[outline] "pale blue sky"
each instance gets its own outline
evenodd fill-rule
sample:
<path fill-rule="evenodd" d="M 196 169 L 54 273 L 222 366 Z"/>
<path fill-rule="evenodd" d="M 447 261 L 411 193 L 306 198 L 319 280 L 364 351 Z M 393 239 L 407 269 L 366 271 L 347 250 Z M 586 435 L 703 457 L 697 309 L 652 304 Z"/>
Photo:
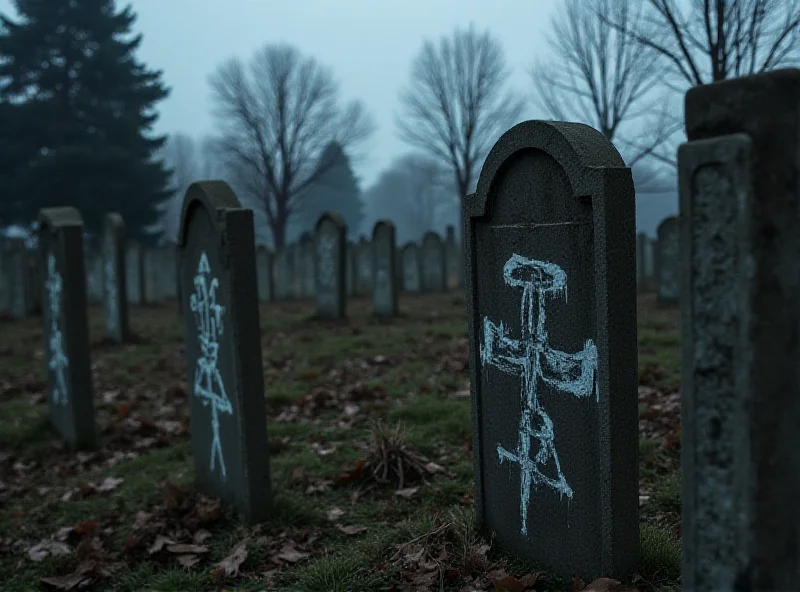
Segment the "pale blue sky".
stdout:
<path fill-rule="evenodd" d="M 233 56 L 249 59 L 256 49 L 269 42 L 287 42 L 331 67 L 341 84 L 342 98 L 363 100 L 374 119 L 378 129 L 365 147 L 367 156 L 355 166 L 366 187 L 387 164 L 407 150 L 396 134 L 394 119 L 398 106 L 398 94 L 408 80 L 410 64 L 426 38 L 436 39 L 472 22 L 480 29 L 489 29 L 503 44 L 512 74 L 511 83 L 520 91 L 531 90 L 527 70 L 535 57 L 548 54 L 544 33 L 549 29 L 550 14 L 559 0 L 131 0 L 138 17 L 135 28 L 145 36 L 138 57 L 151 67 L 164 70 L 164 81 L 173 88 L 170 97 L 159 105 L 161 116 L 156 128 L 159 133 L 182 132 L 197 138 L 214 131 L 207 77 L 219 63 Z M 10 0 L 0 0 L 0 11 L 7 13 L 12 9 Z M 530 106 L 526 118 L 541 115 Z"/>

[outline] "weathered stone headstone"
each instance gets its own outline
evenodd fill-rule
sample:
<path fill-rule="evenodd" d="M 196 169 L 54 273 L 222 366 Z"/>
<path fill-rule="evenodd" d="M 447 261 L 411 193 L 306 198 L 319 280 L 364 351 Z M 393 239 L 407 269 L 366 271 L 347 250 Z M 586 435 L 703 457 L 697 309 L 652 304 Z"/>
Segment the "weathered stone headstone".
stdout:
<path fill-rule="evenodd" d="M 357 247 L 350 241 L 348 241 L 346 249 L 346 273 L 347 295 L 352 297 L 359 296 L 357 276 L 357 269 L 358 265 L 357 258 Z"/>
<path fill-rule="evenodd" d="M 275 285 L 275 297 L 279 300 L 284 300 L 290 298 L 291 286 L 291 277 L 288 258 L 288 252 L 286 247 L 277 248 L 274 261 Z"/>
<path fill-rule="evenodd" d="M 682 494 L 683 588 L 695 592 L 718 590 L 788 590 L 797 588 L 800 575 L 800 503 L 800 447 L 797 440 L 800 423 L 800 306 L 800 191 L 798 129 L 800 118 L 800 70 L 791 68 L 692 88 L 685 97 L 687 142 L 678 151 L 679 170 L 682 277 Z"/>
<path fill-rule="evenodd" d="M 315 229 L 315 245 L 316 261 L 314 267 L 316 271 L 316 284 L 315 289 L 317 306 L 316 315 L 321 318 L 336 319 L 343 318 L 346 313 L 346 245 L 347 228 L 343 218 L 337 213 L 329 212 L 324 214 L 318 219 Z"/>
<path fill-rule="evenodd" d="M 446 283 L 448 288 L 458 286 L 459 282 L 458 275 L 464 275 L 459 273 L 459 267 L 463 267 L 461 257 L 461 249 L 455 238 L 455 227 L 449 224 L 446 228 L 445 250 L 446 262 L 446 270 L 447 274 Z"/>
<path fill-rule="evenodd" d="M 363 295 L 370 294 L 372 287 L 373 272 L 372 269 L 373 258 L 372 253 L 372 244 L 362 235 L 357 246 L 357 272 L 358 294 Z"/>
<path fill-rule="evenodd" d="M 651 290 L 653 286 L 654 276 L 654 254 L 653 241 L 644 233 L 638 233 L 636 236 L 636 270 L 637 288 L 639 292 L 646 292 Z"/>
<path fill-rule="evenodd" d="M 264 302 L 272 301 L 274 297 L 273 274 L 273 254 L 271 250 L 264 245 L 260 245 L 256 251 L 256 258 L 258 290 L 259 301 Z"/>
<path fill-rule="evenodd" d="M 190 391 L 192 447 L 195 461 L 195 474 L 200 489 L 206 494 L 218 497 L 232 505 L 246 522 L 258 522 L 267 518 L 270 508 L 269 456 L 266 423 L 256 274 L 253 211 L 241 207 L 240 202 L 226 183 L 219 181 L 207 181 L 192 184 L 187 191 L 183 204 L 179 234 L 179 251 L 185 330 L 187 381 Z"/>
<path fill-rule="evenodd" d="M 404 290 L 408 292 L 421 292 L 421 270 L 420 251 L 419 246 L 415 243 L 407 243 L 402 250 L 403 284 Z"/>
<path fill-rule="evenodd" d="M 125 259 L 126 285 L 127 296 L 129 304 L 142 304 L 144 295 L 144 263 L 143 252 L 140 244 L 129 240 L 126 246 Z"/>
<path fill-rule="evenodd" d="M 74 207 L 40 209 L 38 237 L 43 272 L 42 279 L 45 368 L 47 376 L 50 421 L 57 431 L 72 449 L 86 449 L 94 447 L 96 443 L 86 288 L 84 261 L 83 224 L 80 214 Z"/>
<path fill-rule="evenodd" d="M 655 271 L 658 301 L 664 303 L 671 303 L 678 302 L 680 297 L 680 241 L 678 219 L 674 215 L 664 219 L 658 226 L 655 257 Z"/>
<path fill-rule="evenodd" d="M 467 295 L 470 344 L 470 381 L 474 408 L 475 504 L 483 528 L 496 534 L 496 541 L 515 554 L 568 577 L 577 575 L 588 581 L 598 576 L 625 575 L 637 565 L 639 540 L 638 497 L 637 363 L 634 190 L 631 173 L 612 144 L 593 128 L 577 123 L 526 121 L 507 131 L 492 149 L 483 166 L 476 193 L 466 197 L 463 213 L 467 254 Z"/>
<path fill-rule="evenodd" d="M 23 238 L 13 238 L 8 240 L 8 253 L 6 278 L 9 290 L 9 316 L 13 319 L 17 320 L 26 318 L 29 314 L 31 306 L 29 302 L 31 294 L 28 288 L 27 257 L 25 242 Z"/>
<path fill-rule="evenodd" d="M 129 340 L 130 336 L 126 281 L 125 260 L 125 231 L 124 222 L 121 216 L 115 213 L 109 213 L 105 215 L 104 225 L 103 248 L 103 283 L 105 318 L 105 337 L 115 343 L 121 343 Z"/>
<path fill-rule="evenodd" d="M 373 309 L 375 315 L 385 317 L 395 316 L 398 311 L 398 297 L 395 229 L 390 220 L 380 220 L 374 226 L 371 245 L 373 258 L 371 267 L 373 271 L 372 289 Z"/>
<path fill-rule="evenodd" d="M 447 290 L 446 279 L 446 266 L 445 249 L 440 236 L 434 232 L 427 232 L 422 239 L 421 254 L 422 288 L 424 292 L 443 292 Z"/>
<path fill-rule="evenodd" d="M 92 304 L 100 304 L 103 300 L 103 260 L 102 253 L 95 253 L 86 258 L 88 263 L 87 288 L 87 295 L 88 301 Z"/>

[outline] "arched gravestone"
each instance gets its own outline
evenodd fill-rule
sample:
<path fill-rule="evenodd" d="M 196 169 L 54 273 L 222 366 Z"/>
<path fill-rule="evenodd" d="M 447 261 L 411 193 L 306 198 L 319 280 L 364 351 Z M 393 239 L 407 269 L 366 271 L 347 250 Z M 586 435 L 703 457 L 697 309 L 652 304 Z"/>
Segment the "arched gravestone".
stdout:
<path fill-rule="evenodd" d="M 96 443 L 88 320 L 83 238 L 83 223 L 79 212 L 74 207 L 40 209 L 38 235 L 40 256 L 42 263 L 42 287 L 45 365 L 48 388 L 49 412 L 51 423 L 72 449 L 92 449 Z"/>
<path fill-rule="evenodd" d="M 446 279 L 446 263 L 445 248 L 440 236 L 434 232 L 427 232 L 422 239 L 421 254 L 422 288 L 424 292 L 443 292 L 447 290 Z"/>
<path fill-rule="evenodd" d="M 264 302 L 272 301 L 274 297 L 273 287 L 273 254 L 271 250 L 264 245 L 259 245 L 256 251 L 256 257 L 258 292 L 259 301 Z"/>
<path fill-rule="evenodd" d="M 674 215 L 664 219 L 657 228 L 657 239 L 655 245 L 655 271 L 658 301 L 664 303 L 671 303 L 678 302 L 680 297 L 680 243 L 678 219 Z"/>
<path fill-rule="evenodd" d="M 406 292 L 421 292 L 421 271 L 420 250 L 418 245 L 412 242 L 405 245 L 402 250 L 401 255 L 403 274 L 403 287 Z"/>
<path fill-rule="evenodd" d="M 526 121 L 508 130 L 493 147 L 482 169 L 476 193 L 466 197 L 463 213 L 467 254 L 467 290 L 474 445 L 476 510 L 484 528 L 495 533 L 497 542 L 514 553 L 568 577 L 576 574 L 584 579 L 629 573 L 638 560 L 638 477 L 636 297 L 634 259 L 634 190 L 631 174 L 613 145 L 592 127 L 574 123 Z"/>
<path fill-rule="evenodd" d="M 372 237 L 372 288 L 373 310 L 375 315 L 386 317 L 396 316 L 398 310 L 398 295 L 396 265 L 396 245 L 394 224 L 387 220 L 380 220 L 374 225 Z"/>
<path fill-rule="evenodd" d="M 346 313 L 346 240 L 347 228 L 343 218 L 337 213 L 329 212 L 322 215 L 317 221 L 314 234 L 316 282 L 315 289 L 317 306 L 316 315 L 321 318 L 343 318 Z"/>
<path fill-rule="evenodd" d="M 234 507 L 246 522 L 257 522 L 266 519 L 270 508 L 269 454 L 267 437 L 255 261 L 253 215 L 251 210 L 244 209 L 228 185 L 221 181 L 205 181 L 191 184 L 184 198 L 179 235 L 180 278 L 183 285 L 182 293 L 187 377 L 190 393 L 192 445 L 197 483 L 202 492 L 220 498 Z"/>
<path fill-rule="evenodd" d="M 121 343 L 130 339 L 127 291 L 127 278 L 125 268 L 126 261 L 125 250 L 125 229 L 122 217 L 116 213 L 107 213 L 104 220 L 103 253 L 103 285 L 106 338 L 115 343 Z"/>
<path fill-rule="evenodd" d="M 682 432 L 681 436 L 683 589 L 698 592 L 725 590 L 790 590 L 798 588 L 800 515 L 800 450 L 797 437 L 800 424 L 800 233 L 800 192 L 798 126 L 800 119 L 800 69 L 785 69 L 703 85 L 687 91 L 685 103 L 687 141 L 678 150 L 681 250 Z"/>

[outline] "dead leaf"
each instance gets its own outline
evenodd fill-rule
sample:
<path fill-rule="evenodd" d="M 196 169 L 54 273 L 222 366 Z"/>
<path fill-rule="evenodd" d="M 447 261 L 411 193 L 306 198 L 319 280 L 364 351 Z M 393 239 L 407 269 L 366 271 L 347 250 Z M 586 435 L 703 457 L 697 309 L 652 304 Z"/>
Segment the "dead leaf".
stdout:
<path fill-rule="evenodd" d="M 200 544 L 209 539 L 212 535 L 208 530 L 202 529 L 194 533 L 193 538 L 195 543 Z"/>
<path fill-rule="evenodd" d="M 74 531 L 79 534 L 83 534 L 89 536 L 93 536 L 97 532 L 99 525 L 96 520 L 86 520 L 86 521 L 76 524 L 74 528 Z"/>
<path fill-rule="evenodd" d="M 166 546 L 175 544 L 174 541 L 164 536 L 159 534 L 151 546 L 148 550 L 148 554 L 153 554 L 158 552 Z"/>
<path fill-rule="evenodd" d="M 236 545 L 230 553 L 230 554 L 217 564 L 220 576 L 237 576 L 241 565 L 246 559 L 248 555 L 247 548 L 247 538 Z"/>
<path fill-rule="evenodd" d="M 527 574 L 520 578 L 520 582 L 527 588 L 533 588 L 535 585 L 538 579 L 542 572 L 536 572 Z"/>
<path fill-rule="evenodd" d="M 583 589 L 583 592 L 613 592 L 619 588 L 622 582 L 609 578 L 600 577 L 596 579 Z"/>
<path fill-rule="evenodd" d="M 504 570 L 496 570 L 496 572 L 500 572 L 495 576 L 491 576 L 491 574 L 495 572 L 490 572 L 492 584 L 494 585 L 497 592 L 525 592 L 526 586 L 514 576 L 505 573 Z"/>
<path fill-rule="evenodd" d="M 29 558 L 35 562 L 39 562 L 49 556 L 57 557 L 67 555 L 73 552 L 72 551 L 71 547 L 65 543 L 59 541 L 49 540 L 44 540 L 30 548 L 27 553 Z"/>
<path fill-rule="evenodd" d="M 327 515 L 328 519 L 332 521 L 336 520 L 346 513 L 341 508 L 335 507 L 328 510 Z"/>
<path fill-rule="evenodd" d="M 277 558 L 281 559 L 289 563 L 295 563 L 310 556 L 310 554 L 302 552 L 292 548 L 290 548 L 283 551 L 277 555 Z"/>
<path fill-rule="evenodd" d="M 413 497 L 418 493 L 419 487 L 412 487 L 410 488 L 406 488 L 395 491 L 395 495 L 402 498 L 409 499 Z"/>
<path fill-rule="evenodd" d="M 75 573 L 64 576 L 48 577 L 39 579 L 43 583 L 53 587 L 58 590 L 67 591 L 72 590 L 76 588 L 90 583 L 92 578 L 86 574 Z"/>
<path fill-rule="evenodd" d="M 123 478 L 106 477 L 99 485 L 95 485 L 94 489 L 99 492 L 107 492 L 112 491 L 118 487 L 124 480 Z"/>
<path fill-rule="evenodd" d="M 181 554 L 176 557 L 177 562 L 184 567 L 188 568 L 193 566 L 197 564 L 201 559 L 196 555 L 190 554 Z"/>
<path fill-rule="evenodd" d="M 432 462 L 429 462 L 424 465 L 424 467 L 427 471 L 432 474 L 443 472 L 445 471 L 444 467 L 436 463 Z"/>
<path fill-rule="evenodd" d="M 362 527 L 347 525 L 335 524 L 336 528 L 340 531 L 348 535 L 354 535 L 359 534 L 366 531 L 367 529 L 366 527 Z"/>
<path fill-rule="evenodd" d="M 208 548 L 200 545 L 190 544 L 173 544 L 166 547 L 170 553 L 181 554 L 199 554 L 208 552 Z"/>

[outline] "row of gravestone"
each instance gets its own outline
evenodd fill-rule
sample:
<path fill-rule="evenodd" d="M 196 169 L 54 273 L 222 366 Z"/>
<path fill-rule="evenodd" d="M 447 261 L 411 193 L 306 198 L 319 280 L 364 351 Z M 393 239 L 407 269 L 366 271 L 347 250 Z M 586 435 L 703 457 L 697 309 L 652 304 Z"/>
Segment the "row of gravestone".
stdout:
<path fill-rule="evenodd" d="M 643 233 L 638 233 L 636 239 L 636 276 L 637 288 L 640 293 L 655 289 L 658 302 L 663 303 L 675 303 L 679 301 L 680 295 L 680 260 L 678 216 L 668 216 L 657 227 L 655 241 Z"/>
<path fill-rule="evenodd" d="M 393 266 L 398 290 L 410 292 L 442 292 L 456 284 L 463 285 L 463 270 L 461 248 L 455 241 L 453 226 L 448 228 L 446 242 L 435 232 L 426 233 L 420 244 L 409 242 L 397 254 L 392 235 L 392 256 L 397 261 Z M 305 233 L 299 241 L 275 252 L 262 244 L 256 248 L 256 260 L 259 300 L 263 302 L 296 298 L 315 298 L 317 289 L 316 279 L 319 250 L 314 233 Z M 367 295 L 371 293 L 378 277 L 375 272 L 376 254 L 380 249 L 375 243 L 376 233 L 387 221 L 380 221 L 374 226 L 372 240 L 362 237 L 358 243 L 346 242 L 344 250 L 345 272 L 344 284 L 346 295 L 352 297 Z"/>
<path fill-rule="evenodd" d="M 626 575 L 635 569 L 639 558 L 636 249 L 633 179 L 618 152 L 599 132 L 583 124 L 528 120 L 500 137 L 485 161 L 475 194 L 466 197 L 463 218 L 475 477 L 474 495 L 478 520 L 502 548 L 566 576 Z M 796 443 L 800 417 L 800 234 L 800 146 L 796 140 L 800 113 L 800 70 L 785 70 L 698 87 L 686 94 L 687 142 L 679 150 L 680 196 L 679 241 L 683 368 L 682 447 L 684 588 L 692 590 L 795 590 L 800 574 L 797 534 L 800 530 L 800 448 Z M 192 448 L 199 488 L 232 504 L 248 522 L 270 517 L 270 480 L 252 211 L 243 208 L 226 183 L 213 181 L 192 184 L 183 201 L 178 247 L 187 375 L 190 391 Z M 39 244 L 45 266 L 47 367 L 52 421 L 74 445 L 93 430 L 80 221 L 75 209 L 43 210 Z M 320 219 L 315 238 L 318 260 L 317 288 L 344 274 L 346 250 L 342 220 L 331 214 Z M 335 309 L 345 289 L 340 281 L 330 302 Z M 317 289 L 319 308 L 331 293 Z"/>

